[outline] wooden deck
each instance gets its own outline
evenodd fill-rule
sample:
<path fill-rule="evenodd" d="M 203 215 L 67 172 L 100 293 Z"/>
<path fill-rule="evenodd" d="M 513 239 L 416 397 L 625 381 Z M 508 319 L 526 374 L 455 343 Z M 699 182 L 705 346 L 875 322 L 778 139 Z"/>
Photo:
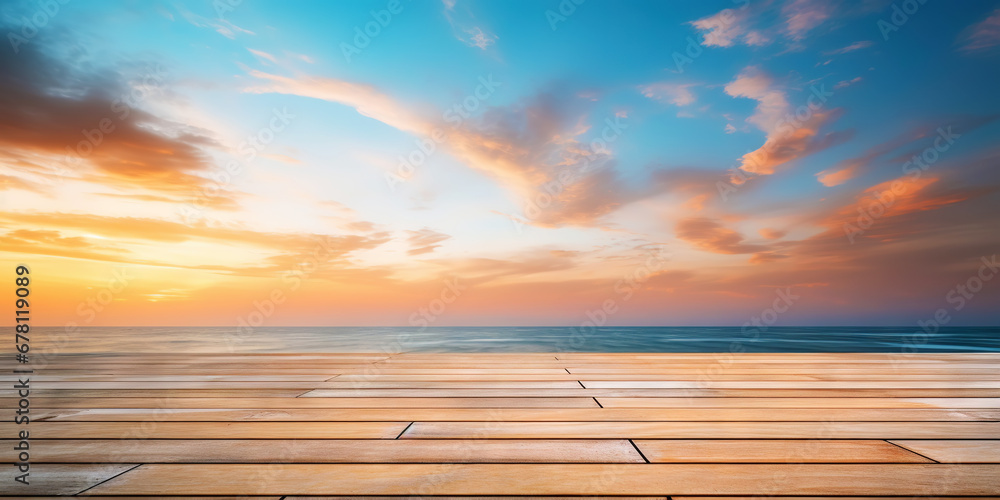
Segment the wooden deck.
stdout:
<path fill-rule="evenodd" d="M 18 404 L 10 370 L 20 367 L 4 360 L 2 443 L 5 477 L 0 482 L 0 495 L 19 497 L 69 495 L 116 497 L 136 496 L 298 498 L 417 496 L 463 497 L 546 496 L 550 498 L 613 496 L 684 500 L 764 496 L 825 497 L 1000 497 L 1000 355 L 992 354 L 529 354 L 222 354 L 58 355 L 30 376 L 30 487 L 14 482 L 18 426 L 10 418 Z"/>

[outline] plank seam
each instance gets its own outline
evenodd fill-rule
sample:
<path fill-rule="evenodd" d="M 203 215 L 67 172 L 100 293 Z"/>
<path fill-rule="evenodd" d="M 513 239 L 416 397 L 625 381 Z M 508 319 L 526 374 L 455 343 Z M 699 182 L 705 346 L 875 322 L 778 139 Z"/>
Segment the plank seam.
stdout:
<path fill-rule="evenodd" d="M 898 444 L 891 441 L 887 439 L 888 440 L 883 440 L 892 445 L 927 459 L 935 463 L 942 463 L 930 457 L 917 452 Z"/>
<path fill-rule="evenodd" d="M 118 477 L 123 475 L 144 465 L 140 463 L 126 470 L 112 476 L 91 486 L 86 488 L 83 490 L 78 492 L 73 496 L 80 495 L 87 491 L 107 482 Z"/>
<path fill-rule="evenodd" d="M 582 388 L 586 389 L 586 387 L 582 382 L 582 381 L 577 380 L 579 381 L 577 381 Z"/>
<path fill-rule="evenodd" d="M 600 408 L 604 408 L 602 404 L 598 401 L 596 397 L 592 397 L 593 400 L 598 404 Z"/>
<path fill-rule="evenodd" d="M 400 437 L 416 422 L 411 421 L 399 434 L 395 439 L 400 439 Z"/>
<path fill-rule="evenodd" d="M 637 452 L 640 456 L 647 464 L 651 462 L 648 459 L 632 439 L 628 439 L 629 442 Z"/>

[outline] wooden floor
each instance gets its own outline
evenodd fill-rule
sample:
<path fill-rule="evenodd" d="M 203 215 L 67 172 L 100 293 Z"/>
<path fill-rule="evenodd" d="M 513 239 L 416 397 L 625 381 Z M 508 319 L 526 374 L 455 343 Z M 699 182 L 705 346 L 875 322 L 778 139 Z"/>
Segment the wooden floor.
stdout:
<path fill-rule="evenodd" d="M 532 354 L 221 354 L 65 355 L 53 357 L 30 376 L 30 425 L 15 425 L 10 417 L 18 404 L 11 370 L 26 366 L 0 361 L 3 377 L 2 459 L 5 463 L 0 495 L 20 497 L 70 495 L 101 497 L 137 496 L 299 498 L 422 496 L 462 497 L 547 496 L 551 498 L 618 496 L 683 500 L 765 496 L 824 497 L 1000 497 L 1000 354 Z M 14 483 L 16 434 L 27 427 L 30 433 L 30 486 Z"/>

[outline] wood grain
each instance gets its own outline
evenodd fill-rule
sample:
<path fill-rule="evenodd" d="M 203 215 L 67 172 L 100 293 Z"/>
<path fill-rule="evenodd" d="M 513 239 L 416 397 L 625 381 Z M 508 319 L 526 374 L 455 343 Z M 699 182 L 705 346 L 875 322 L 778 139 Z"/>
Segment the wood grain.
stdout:
<path fill-rule="evenodd" d="M 775 497 L 791 500 L 901 500 L 914 497 L 1000 498 L 1000 355 L 989 353 L 950 354 L 810 353 L 310 353 L 222 354 L 141 353 L 137 354 L 57 354 L 31 375 L 31 488 L 16 489 L 13 481 L 0 482 L 0 495 L 22 498 L 80 494 L 93 498 L 408 498 L 589 498 L 705 500 Z M 9 409 L 18 406 L 12 358 L 0 357 L 0 404 Z M 0 422 L 0 448 L 12 450 L 19 427 L 9 420 Z M 13 469 L 14 454 L 0 454 L 0 462 Z"/>

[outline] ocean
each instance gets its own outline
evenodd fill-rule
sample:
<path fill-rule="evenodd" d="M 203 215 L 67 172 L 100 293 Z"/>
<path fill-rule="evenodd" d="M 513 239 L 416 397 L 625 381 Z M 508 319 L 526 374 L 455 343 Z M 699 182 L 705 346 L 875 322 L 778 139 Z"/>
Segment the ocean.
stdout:
<path fill-rule="evenodd" d="M 773 327 L 763 330 L 734 327 L 602 327 L 588 330 L 570 327 L 261 327 L 249 331 L 228 327 L 85 327 L 71 331 L 58 327 L 32 327 L 31 348 L 34 352 L 74 353 L 93 352 L 225 353 L 354 352 L 398 353 L 403 352 L 881 352 L 890 353 L 935 352 L 1000 352 L 1000 327 L 945 327 L 930 335 L 915 327 Z"/>

